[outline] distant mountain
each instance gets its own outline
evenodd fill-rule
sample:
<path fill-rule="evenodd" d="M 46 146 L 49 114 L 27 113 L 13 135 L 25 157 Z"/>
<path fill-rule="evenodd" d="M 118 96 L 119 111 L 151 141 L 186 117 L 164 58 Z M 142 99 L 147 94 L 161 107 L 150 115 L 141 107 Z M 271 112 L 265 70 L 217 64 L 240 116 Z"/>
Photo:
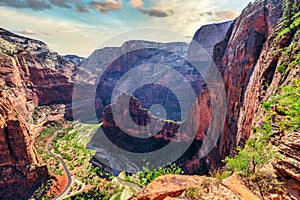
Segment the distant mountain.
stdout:
<path fill-rule="evenodd" d="M 192 46 L 193 46 L 193 42 L 197 42 L 196 43 L 201 45 L 207 52 L 211 57 L 213 54 L 214 47 L 218 42 L 222 41 L 228 30 L 233 21 L 227 21 L 227 22 L 211 24 L 205 25 L 200 28 L 195 34 L 193 38 L 193 40 L 190 46 L 189 52 L 189 56 L 192 54 L 196 54 L 197 57 L 197 55 Z"/>
<path fill-rule="evenodd" d="M 89 58 L 85 59 L 80 66 L 88 70 L 92 70 L 92 71 L 96 70 L 95 73 L 103 70 L 106 66 L 108 64 L 116 60 L 120 56 L 128 53 L 127 51 L 131 49 L 140 50 L 150 49 L 155 49 L 160 50 L 160 52 L 164 51 L 173 52 L 180 55 L 181 57 L 185 57 L 187 55 L 189 44 L 183 42 L 163 43 L 159 43 L 147 41 L 137 40 L 131 40 L 133 41 L 128 41 L 124 43 L 121 47 L 108 47 L 94 51 Z M 159 64 L 159 60 L 163 56 L 160 54 L 156 54 L 147 58 L 140 58 L 139 64 L 145 63 L 151 60 L 155 59 Z M 169 63 L 171 63 L 175 60 L 170 60 Z"/>
<path fill-rule="evenodd" d="M 18 54 L 23 52 L 27 52 L 35 56 L 45 65 L 50 68 L 58 70 L 61 72 L 67 73 L 70 77 L 74 70 L 74 65 L 56 52 L 50 50 L 48 46 L 44 42 L 37 40 L 32 39 L 17 35 L 4 29 L 0 28 L 0 53 L 4 53 L 9 55 L 13 55 Z"/>
<path fill-rule="evenodd" d="M 77 56 L 78 55 L 67 55 L 63 56 L 66 60 L 72 63 L 76 66 L 79 66 L 85 59 L 85 58 Z"/>

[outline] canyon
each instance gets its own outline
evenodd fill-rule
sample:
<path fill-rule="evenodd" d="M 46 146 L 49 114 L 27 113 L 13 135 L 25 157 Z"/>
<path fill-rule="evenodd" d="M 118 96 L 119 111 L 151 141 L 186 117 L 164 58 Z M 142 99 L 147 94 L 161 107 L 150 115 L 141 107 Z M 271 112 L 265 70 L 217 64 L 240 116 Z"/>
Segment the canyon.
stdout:
<path fill-rule="evenodd" d="M 186 174 L 205 174 L 224 165 L 223 161 L 225 157 L 234 155 L 236 146 L 243 146 L 257 127 L 265 126 L 264 118 L 267 114 L 262 104 L 269 101 L 273 95 L 280 94 L 279 88 L 288 86 L 295 87 L 293 80 L 299 80 L 300 24 L 292 21 L 288 25 L 283 25 L 286 5 L 284 0 L 263 0 L 249 4 L 237 18 L 233 21 L 203 26 L 195 34 L 191 44 L 177 42 L 164 44 L 144 41 L 128 41 L 120 47 L 109 47 L 97 50 L 87 59 L 74 56 L 63 57 L 52 51 L 42 42 L 20 36 L 0 28 L 0 184 L 0 197 L 6 199 L 28 199 L 41 184 L 46 182 L 50 176 L 46 164 L 42 163 L 34 147 L 34 142 L 41 130 L 53 122 L 76 119 L 84 122 L 103 123 L 101 127 L 93 136 L 87 147 L 97 151 L 91 162 L 116 175 L 121 171 L 120 161 L 132 173 L 140 170 L 130 158 L 111 151 L 100 142 L 104 135 L 118 147 L 130 152 L 143 153 L 159 150 L 170 143 L 190 145 L 173 161 L 183 168 Z M 290 200 L 300 198 L 300 185 L 299 128 L 295 130 L 283 130 L 279 128 L 281 121 L 287 120 L 285 115 L 275 107 L 271 122 L 271 143 L 277 148 L 283 159 L 271 165 L 279 179 L 284 182 Z M 149 70 L 155 77 L 142 76 L 133 77 L 132 81 L 122 85 L 117 92 L 121 93 L 135 87 L 135 82 L 150 83 L 134 91 L 134 98 L 125 94 L 118 99 L 111 98 L 118 81 L 131 69 L 151 63 L 161 63 Z M 176 95 L 166 87 L 151 83 L 163 79 L 167 73 L 169 80 L 177 80 L 176 75 L 171 73 L 173 68 L 178 71 L 192 88 L 194 95 L 186 95 L 186 91 L 181 88 L 182 82 L 174 82 L 173 87 L 183 92 Z M 204 65 L 214 65 L 219 70 L 224 86 L 213 80 L 215 90 L 212 92 L 205 81 L 210 72 L 199 73 L 192 67 L 205 61 Z M 212 128 L 214 103 L 226 106 L 224 114 L 224 127 L 218 130 Z M 129 101 L 129 109 L 119 113 L 123 116 L 117 122 L 112 112 L 117 101 Z M 191 108 L 191 112 L 181 117 L 178 95 L 184 96 L 183 101 L 187 102 L 192 98 L 191 105 L 181 109 Z M 166 118 L 160 118 L 151 112 L 151 105 L 161 104 L 166 110 Z M 210 130 L 214 130 L 211 136 L 216 140 L 211 151 L 201 148 Z M 33 119 L 36 108 L 41 106 L 46 107 L 46 114 L 38 119 Z M 129 128 L 127 113 L 140 130 L 130 130 L 130 136 L 123 128 Z M 160 125 L 161 129 L 154 135 L 148 134 L 152 131 L 145 127 L 152 123 Z M 281 34 L 283 26 L 291 27 L 289 32 Z M 226 99 L 219 98 L 223 88 Z M 148 196 L 146 188 L 139 196 Z M 147 138 L 139 138 L 143 132 L 147 133 Z M 287 66 L 283 74 L 280 69 L 283 66 Z M 97 112 L 91 114 L 91 107 Z M 124 108 L 116 107 L 117 111 Z M 297 6 L 295 12 L 300 12 Z M 74 99 L 79 103 L 74 105 Z M 159 180 L 152 185 L 159 184 Z M 150 160 L 155 165 L 156 161 Z"/>

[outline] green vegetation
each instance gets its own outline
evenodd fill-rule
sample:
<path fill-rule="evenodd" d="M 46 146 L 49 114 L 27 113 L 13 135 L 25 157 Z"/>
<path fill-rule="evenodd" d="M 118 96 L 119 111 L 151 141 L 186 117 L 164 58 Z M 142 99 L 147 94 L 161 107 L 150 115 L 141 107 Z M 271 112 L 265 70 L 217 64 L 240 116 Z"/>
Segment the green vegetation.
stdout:
<path fill-rule="evenodd" d="M 265 130 L 259 134 L 256 134 L 251 138 L 247 141 L 244 148 L 237 147 L 237 155 L 232 158 L 228 157 L 226 159 L 226 164 L 229 170 L 233 171 L 233 172 L 241 174 L 247 181 L 250 188 L 255 191 L 257 188 L 262 198 L 267 194 L 280 188 L 281 184 L 277 181 L 275 177 L 273 177 L 267 172 L 262 170 L 262 168 L 266 167 L 270 162 L 278 158 L 279 158 L 278 154 L 274 147 L 269 144 L 269 137 L 271 132 L 268 125 L 261 130 Z M 271 179 L 274 185 L 267 188 L 265 186 L 269 183 L 265 180 Z M 275 193 L 280 192 L 279 190 Z M 268 177 L 268 179 L 265 178 Z"/>
<path fill-rule="evenodd" d="M 285 86 L 281 88 L 278 89 L 278 94 L 270 98 L 270 100 L 264 103 L 263 106 L 266 110 L 268 115 L 275 115 L 279 114 L 281 117 L 281 119 L 278 123 L 279 128 L 280 126 L 280 130 L 299 131 L 300 129 L 300 78 L 299 78 L 295 80 L 294 79 L 290 86 Z"/>
<path fill-rule="evenodd" d="M 231 158 L 227 157 L 226 159 L 226 163 L 228 167 L 228 169 L 238 173 L 241 173 L 244 177 L 248 178 L 256 174 L 266 165 L 271 161 L 276 158 L 276 150 L 274 150 L 272 146 L 268 144 L 269 137 L 256 134 L 253 138 L 251 138 L 247 141 L 245 146 L 244 148 L 238 147 L 237 148 L 238 153 L 235 157 Z"/>
<path fill-rule="evenodd" d="M 30 199 L 34 200 L 37 199 L 41 199 L 47 192 L 51 186 L 53 181 L 51 178 L 50 180 L 49 180 L 45 183 L 42 184 L 34 193 Z"/>
<path fill-rule="evenodd" d="M 277 67 L 277 71 L 281 74 L 284 74 L 286 70 L 286 66 L 285 65 L 281 65 Z"/>
<path fill-rule="evenodd" d="M 150 171 L 148 167 L 144 167 L 142 171 L 137 173 L 137 174 L 133 176 L 136 177 L 132 180 L 137 180 L 137 183 L 141 186 L 146 186 L 152 182 L 155 179 L 160 176 L 168 174 L 183 174 L 183 170 L 175 164 L 172 164 L 167 167 L 161 167 Z"/>
<path fill-rule="evenodd" d="M 283 17 L 284 23 L 285 25 L 289 25 L 291 22 L 291 17 L 292 17 L 299 12 L 300 4 L 300 2 L 297 0 L 285 0 L 284 4 L 284 8 Z"/>
<path fill-rule="evenodd" d="M 149 170 L 146 166 L 142 171 L 132 175 L 127 175 L 124 173 L 122 173 L 123 178 L 118 181 L 124 182 L 122 181 L 124 181 L 128 183 L 128 185 L 134 185 L 143 187 L 147 185 L 153 181 L 153 180 L 162 175 L 169 174 L 181 174 L 183 173 L 181 169 L 174 164 L 170 165 L 170 166 L 163 168 L 162 167 L 154 170 Z M 92 189 L 87 192 L 83 192 L 75 195 L 68 199 L 71 199 L 106 199 L 112 199 L 116 200 L 120 199 L 120 197 L 122 193 L 125 188 L 121 185 L 114 184 L 108 181 L 104 180 L 103 181 L 103 182 L 95 184 L 91 183 L 89 183 L 93 185 Z M 94 167 L 94 175 L 96 171 Z M 96 180 L 93 177 L 92 181 Z M 111 177 L 112 180 L 115 177 Z"/>
<path fill-rule="evenodd" d="M 203 192 L 201 188 L 196 188 L 192 187 L 194 188 L 187 188 L 184 193 L 184 197 L 187 199 L 202 199 L 203 195 L 204 196 Z"/>
<path fill-rule="evenodd" d="M 280 130 L 291 131 L 291 132 L 300 130 L 300 79 L 295 79 L 289 85 L 278 88 L 275 95 L 271 96 L 269 101 L 263 103 L 262 106 L 265 110 L 264 120 L 262 120 L 263 126 L 254 128 L 254 132 L 256 132 L 246 143 L 244 148 L 238 147 L 236 156 L 232 158 L 226 157 L 226 164 L 229 170 L 233 171 L 242 175 L 247 181 L 249 187 L 258 189 L 262 197 L 269 192 L 278 193 L 283 192 L 281 185 L 271 174 L 262 169 L 268 165 L 272 160 L 279 159 L 279 155 L 275 149 L 269 143 L 269 139 L 271 135 L 274 116 L 281 117 L 277 124 Z"/>
<path fill-rule="evenodd" d="M 86 144 L 82 141 L 81 135 L 85 134 L 84 137 L 89 138 L 93 136 L 94 130 L 100 125 L 84 125 L 77 122 L 69 123 L 67 128 L 63 128 L 63 124 L 53 124 L 43 130 L 38 137 L 36 143 L 35 147 L 39 156 L 48 167 L 51 174 L 61 176 L 59 175 L 63 175 L 64 171 L 58 159 L 47 152 L 47 145 L 50 137 L 54 135 L 58 130 L 61 131 L 54 139 L 51 144 L 51 150 L 55 153 L 61 155 L 61 156 L 67 164 L 70 171 L 77 181 L 73 184 L 70 192 L 75 192 L 85 188 L 85 187 L 92 188 L 100 188 L 102 189 L 106 187 L 106 182 L 96 174 L 101 171 L 99 167 L 94 167 L 90 162 L 90 160 L 94 154 L 94 152 L 85 148 Z M 82 131 L 80 135 L 79 132 L 75 130 L 75 128 Z M 49 197 L 44 197 L 44 199 L 49 199 Z M 88 136 L 86 132 L 90 132 Z"/>
<path fill-rule="evenodd" d="M 97 125 L 85 125 L 78 123 L 74 123 L 67 128 L 66 128 L 59 134 L 57 136 L 52 142 L 51 147 L 55 153 L 61 155 L 68 167 L 71 172 L 74 176 L 85 184 L 89 184 L 95 187 L 101 180 L 95 172 L 101 172 L 99 167 L 94 167 L 90 161 L 93 156 L 94 156 L 95 152 L 90 150 L 86 148 L 86 143 L 84 143 L 81 137 L 81 133 L 78 131 L 86 131 L 94 128 L 99 126 Z M 92 135 L 95 132 L 91 132 Z"/>
<path fill-rule="evenodd" d="M 223 180 L 231 175 L 231 171 L 228 170 L 216 169 L 214 170 L 209 173 L 210 177 L 215 178 L 217 181 L 222 182 Z"/>
<path fill-rule="evenodd" d="M 215 186 L 219 187 L 220 183 L 219 181 L 208 177 L 204 177 L 202 183 L 197 187 L 186 188 L 186 189 L 182 195 L 180 196 L 183 197 L 185 199 L 189 199 L 193 200 L 197 199 L 198 200 L 203 199 L 207 199 L 207 195 L 214 192 L 213 191 Z"/>
<path fill-rule="evenodd" d="M 295 31 L 296 31 L 300 24 L 300 14 L 299 7 L 300 9 L 300 4 L 298 0 L 285 0 L 284 7 L 283 17 L 283 21 L 282 25 L 281 30 L 277 36 L 275 40 L 277 41 L 285 37 L 285 35 L 289 34 Z"/>
<path fill-rule="evenodd" d="M 87 200 L 85 199 L 92 200 L 104 200 L 115 199 L 117 200 L 117 198 L 112 198 L 113 197 L 117 194 L 117 195 L 120 194 L 120 189 L 117 187 L 110 184 L 109 184 L 103 189 L 101 189 L 97 187 L 95 187 L 91 189 L 87 192 L 83 192 L 79 194 L 77 194 L 71 197 L 66 199 L 67 200 Z"/>

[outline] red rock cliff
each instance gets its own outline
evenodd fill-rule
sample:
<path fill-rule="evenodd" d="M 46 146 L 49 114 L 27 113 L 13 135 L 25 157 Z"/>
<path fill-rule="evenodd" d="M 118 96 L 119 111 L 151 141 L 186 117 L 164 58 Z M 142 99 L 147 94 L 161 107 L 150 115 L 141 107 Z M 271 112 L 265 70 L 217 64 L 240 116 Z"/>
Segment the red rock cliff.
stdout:
<path fill-rule="evenodd" d="M 292 81 L 299 80 L 300 75 L 299 60 L 299 49 L 300 51 L 299 35 L 300 24 L 296 21 L 299 19 L 299 3 L 296 1 L 290 1 L 291 5 L 295 5 L 292 9 L 287 7 L 286 1 L 265 0 L 263 1 L 257 1 L 247 7 L 235 21 L 229 30 L 224 40 L 216 45 L 214 51 L 214 59 L 222 75 L 225 86 L 227 97 L 227 112 L 225 125 L 220 139 L 217 145 L 211 153 L 206 157 L 206 164 L 211 167 L 219 166 L 224 158 L 233 153 L 236 145 L 243 145 L 250 136 L 251 132 L 251 127 L 261 126 L 264 118 L 265 112 L 261 105 L 273 96 L 280 94 L 280 88 L 284 86 L 299 87 Z M 278 112 L 275 107 L 271 125 L 272 133 L 272 143 L 276 146 L 283 157 L 282 161 L 277 162 L 274 166 L 282 180 L 287 181 L 289 193 L 294 198 L 298 199 L 300 195 L 299 185 L 299 128 L 293 131 L 287 130 L 279 130 L 279 125 L 284 119 L 283 114 Z M 288 17 L 283 17 L 285 12 L 290 13 Z M 288 9 L 293 10 L 288 12 L 285 11 Z"/>
<path fill-rule="evenodd" d="M 0 92 L 0 164 L 0 196 L 4 199 L 28 199 L 39 185 L 46 181 L 48 177 L 47 166 L 39 166 L 37 161 L 36 154 L 33 148 L 33 139 L 27 126 L 25 121 L 15 108 L 15 105 L 10 100 L 9 94 L 5 90 Z"/>
<path fill-rule="evenodd" d="M 73 65 L 48 49 L 44 43 L 15 35 L 5 30 L 0 29 L 0 126 L 0 197 L 6 199 L 28 199 L 33 193 L 35 189 L 48 179 L 48 172 L 46 166 L 39 166 L 37 155 L 33 147 L 35 133 L 36 131 L 32 125 L 32 117 L 35 107 L 44 105 L 63 104 L 71 101 L 72 89 L 71 75 L 73 70 Z"/>

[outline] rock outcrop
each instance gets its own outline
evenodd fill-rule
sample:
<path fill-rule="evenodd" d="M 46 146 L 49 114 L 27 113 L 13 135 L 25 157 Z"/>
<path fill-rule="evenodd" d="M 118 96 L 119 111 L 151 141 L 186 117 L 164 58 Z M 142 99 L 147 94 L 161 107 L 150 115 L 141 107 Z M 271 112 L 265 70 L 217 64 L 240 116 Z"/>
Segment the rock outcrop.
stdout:
<path fill-rule="evenodd" d="M 36 152 L 34 151 L 33 146 L 34 139 L 25 121 L 21 115 L 16 109 L 7 91 L 0 91 L 0 165 L 0 193 L 1 199 L 28 199 L 40 185 L 46 181 L 49 177 L 48 171 L 46 166 L 39 166 Z"/>
<path fill-rule="evenodd" d="M 215 45 L 213 53 L 213 58 L 221 74 L 225 85 L 226 97 L 225 101 L 227 108 L 225 125 L 222 131 L 221 136 L 218 142 L 211 153 L 205 159 L 198 159 L 199 152 L 195 151 L 187 156 L 183 163 L 189 173 L 202 173 L 206 171 L 197 171 L 197 169 L 207 169 L 217 167 L 223 164 L 222 161 L 226 156 L 234 154 L 236 145 L 243 145 L 250 136 L 251 132 L 251 127 L 259 124 L 257 118 L 263 115 L 261 109 L 261 104 L 269 98 L 276 88 L 290 84 L 293 79 L 299 78 L 299 63 L 290 55 L 298 55 L 299 40 L 297 31 L 300 25 L 296 23 L 292 26 L 290 33 L 278 36 L 284 28 L 282 24 L 283 20 L 284 6 L 285 1 L 266 0 L 264 1 L 257 1 L 246 8 L 242 13 L 230 26 L 225 36 L 222 41 Z M 280 144 L 280 151 L 290 158 L 276 164 L 275 167 L 283 174 L 297 182 L 299 181 L 297 173 L 299 170 L 297 166 L 299 159 L 297 155 L 298 150 L 297 141 L 298 131 L 281 135 L 280 139 L 277 138 L 275 144 Z M 207 117 L 201 118 L 196 138 L 191 149 L 196 150 L 201 146 L 210 122 L 210 110 L 208 103 L 212 97 L 206 92 L 203 80 L 199 78 L 198 86 L 202 89 L 198 98 L 200 113 L 207 113 Z M 194 52 L 191 47 L 187 56 L 195 62 L 199 61 L 199 52 Z M 294 62 L 295 66 L 290 70 L 290 63 L 283 63 L 283 59 L 289 56 L 288 60 Z M 194 37 L 200 43 L 205 44 L 199 35 L 201 33 L 200 29 Z M 288 74 L 281 74 L 279 69 L 282 65 L 286 66 Z M 294 49 L 289 55 L 283 54 L 284 50 L 288 47 Z M 188 170 L 188 166 L 197 166 L 196 169 Z M 230 23 L 221 26 L 226 30 Z M 123 66 L 121 61 L 113 66 Z M 212 47 L 207 44 L 207 48 Z"/>
<path fill-rule="evenodd" d="M 299 65 L 300 40 L 299 5 L 295 0 L 264 0 L 251 3 L 235 21 L 201 27 L 194 36 L 194 40 L 201 45 L 213 59 L 220 73 L 225 86 L 226 99 L 220 99 L 219 104 L 226 104 L 225 125 L 221 131 L 221 136 L 211 152 L 204 158 L 200 158 L 200 150 L 210 126 L 212 115 L 211 98 L 218 99 L 218 94 L 211 95 L 201 74 L 194 71 L 184 58 L 187 58 L 196 63 L 201 63 L 203 58 L 200 52 L 184 43 L 161 44 L 141 41 L 129 41 L 119 48 L 106 48 L 96 51 L 77 68 L 70 62 L 51 50 L 42 42 L 18 36 L 0 28 L 0 175 L 0 198 L 13 199 L 21 195 L 28 198 L 34 189 L 48 178 L 47 168 L 38 166 L 37 156 L 32 145 L 32 115 L 36 106 L 58 104 L 59 112 L 65 112 L 65 104 L 70 103 L 72 99 L 73 80 L 83 82 L 87 87 L 99 81 L 92 99 L 86 98 L 96 108 L 99 121 L 103 121 L 102 129 L 108 138 L 121 148 L 130 152 L 137 153 L 151 152 L 161 148 L 174 139 L 180 126 L 195 128 L 193 124 L 198 124 L 197 134 L 192 138 L 184 131 L 173 143 L 191 142 L 190 146 L 176 162 L 183 166 L 186 173 L 207 173 L 209 169 L 220 167 L 225 157 L 234 154 L 236 146 L 243 145 L 250 136 L 252 126 L 263 126 L 265 112 L 261 105 L 274 95 L 280 95 L 280 88 L 284 86 L 295 86 L 293 80 L 298 80 L 300 76 Z M 162 129 L 156 134 L 144 139 L 129 137 L 120 126 L 130 128 L 125 117 L 126 112 L 121 112 L 121 124 L 116 124 L 112 111 L 112 93 L 120 78 L 132 69 L 147 63 L 169 65 L 185 77 L 194 90 L 196 100 L 193 106 L 201 115 L 199 120 L 196 112 L 189 113 L 183 121 L 177 115 L 178 101 L 171 91 L 161 85 L 149 84 L 133 92 L 138 99 L 131 98 L 129 102 L 129 114 L 133 122 L 141 127 L 141 132 L 151 132 L 143 127 L 153 120 L 163 124 Z M 278 176 L 285 182 L 290 196 L 295 199 L 300 198 L 300 186 L 299 129 L 287 130 L 280 128 L 283 120 L 290 120 L 274 105 L 271 121 L 271 142 L 282 155 L 283 159 L 273 164 Z M 168 196 L 175 197 L 183 193 L 190 183 L 190 177 L 163 177 L 147 188 L 158 190 L 175 179 L 173 194 L 167 189 L 161 193 L 151 192 L 151 199 L 162 199 Z M 97 132 L 90 143 L 90 147 L 101 151 L 95 156 L 97 165 L 97 158 L 105 159 L 109 162 L 113 159 L 124 159 L 125 164 L 131 164 L 127 159 L 108 149 L 99 147 L 98 141 L 102 139 Z M 148 110 L 154 104 L 161 104 L 168 111 L 175 111 L 167 117 L 175 121 L 166 121 L 153 117 Z M 286 2 L 297 5 L 292 8 L 299 15 L 282 17 L 287 7 Z M 118 90 L 125 91 L 135 85 L 126 81 Z M 137 198 L 146 199 L 149 192 L 146 188 Z M 161 72 L 161 65 L 149 71 L 156 74 Z M 135 76 L 132 81 L 148 82 L 142 77 Z M 130 130 L 131 136 L 140 136 L 140 131 Z M 80 59 L 74 59 L 70 57 L 70 61 L 78 63 Z M 172 84 L 179 87 L 183 81 Z M 183 95 L 188 99 L 189 95 L 183 90 Z M 198 183 L 199 177 L 191 181 Z M 170 71 L 165 71 L 163 75 L 168 75 Z M 173 81 L 173 75 L 167 78 Z M 102 77 L 97 76 L 104 71 Z M 156 76 L 156 80 L 164 76 Z"/>
<path fill-rule="evenodd" d="M 240 182 L 236 175 L 230 177 L 224 180 L 223 182 L 215 179 L 202 176 L 170 175 L 165 175 L 156 179 L 149 185 L 141 190 L 135 197 L 131 198 L 133 200 L 157 200 L 180 199 L 201 199 L 206 200 L 214 199 L 231 200 L 235 199 L 244 200 L 256 200 L 260 199 L 255 195 Z"/>
<path fill-rule="evenodd" d="M 215 62 L 222 74 L 223 79 L 227 95 L 227 110 L 225 126 L 218 145 L 208 158 L 213 164 L 219 165 L 221 161 L 229 154 L 234 152 L 235 147 L 239 144 L 243 144 L 250 136 L 250 131 L 256 110 L 259 106 L 259 102 L 264 94 L 265 90 L 264 81 L 271 83 L 276 70 L 277 64 L 276 56 L 271 56 L 273 45 L 271 42 L 274 38 L 270 37 L 274 34 L 274 31 L 280 24 L 283 11 L 282 6 L 278 6 L 283 2 L 270 0 L 268 1 L 258 1 L 247 7 L 231 26 L 224 40 L 216 45 L 214 51 L 214 58 Z"/>

